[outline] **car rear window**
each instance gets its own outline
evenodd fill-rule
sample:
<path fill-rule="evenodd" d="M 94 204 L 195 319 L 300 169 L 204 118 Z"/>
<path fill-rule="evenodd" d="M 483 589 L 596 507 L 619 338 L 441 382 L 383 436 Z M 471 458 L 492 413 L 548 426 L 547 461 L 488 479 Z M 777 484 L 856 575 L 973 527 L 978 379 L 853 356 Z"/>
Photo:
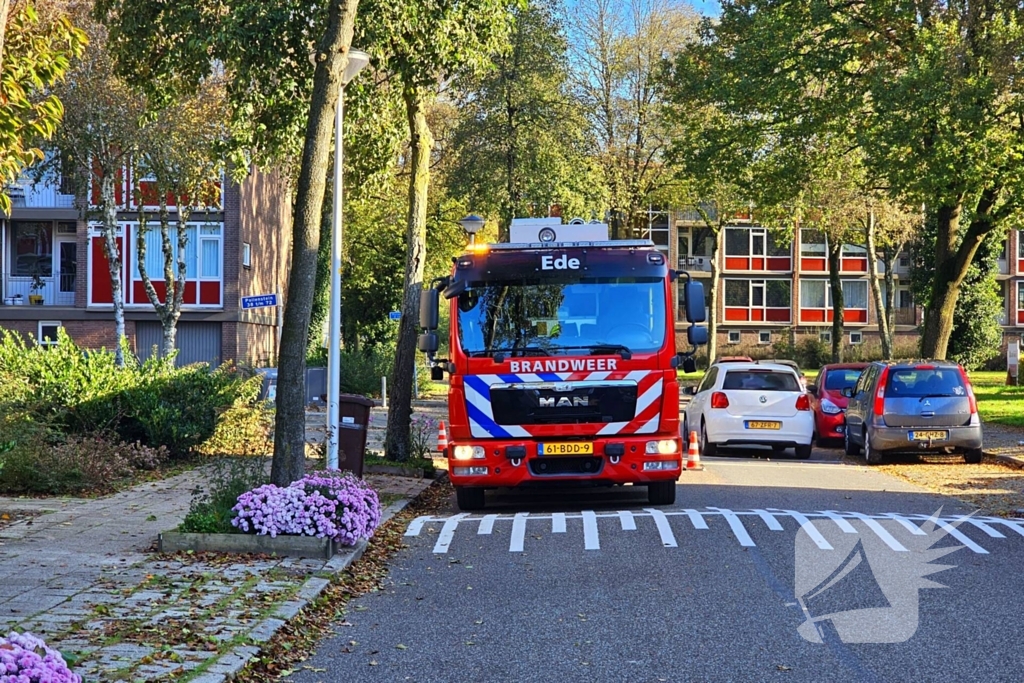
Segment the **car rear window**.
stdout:
<path fill-rule="evenodd" d="M 891 397 L 960 396 L 965 396 L 967 392 L 958 368 L 936 368 L 932 369 L 912 368 L 890 370 L 886 395 Z"/>
<path fill-rule="evenodd" d="M 723 383 L 723 390 L 787 391 L 800 391 L 799 383 L 793 374 L 785 372 L 756 370 L 752 371 L 734 370 L 727 373 Z"/>
<path fill-rule="evenodd" d="M 855 386 L 862 372 L 860 369 L 832 369 L 827 372 L 825 383 L 825 389 L 832 391 L 841 391 L 846 388 Z"/>

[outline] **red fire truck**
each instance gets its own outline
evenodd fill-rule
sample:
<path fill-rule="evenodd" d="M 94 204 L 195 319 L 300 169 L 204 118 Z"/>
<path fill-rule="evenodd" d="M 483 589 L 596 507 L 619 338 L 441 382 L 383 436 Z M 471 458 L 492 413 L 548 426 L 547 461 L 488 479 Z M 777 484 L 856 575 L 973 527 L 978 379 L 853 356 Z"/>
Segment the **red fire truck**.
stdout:
<path fill-rule="evenodd" d="M 421 296 L 419 349 L 427 353 L 435 380 L 449 374 L 449 471 L 461 510 L 482 509 L 485 489 L 571 482 L 596 485 L 645 484 L 651 505 L 669 505 L 675 501 L 675 482 L 682 468 L 683 444 L 680 433 L 677 368 L 693 369 L 696 347 L 707 342 L 707 329 L 693 324 L 705 321 L 703 285 L 669 268 L 665 256 L 649 240 L 557 242 L 550 226 L 529 243 L 472 245 L 455 261 L 451 276 L 434 282 Z M 671 288 L 678 277 L 685 277 L 684 300 L 689 351 L 677 353 Z M 435 359 L 440 296 L 449 301 L 449 359 Z"/>

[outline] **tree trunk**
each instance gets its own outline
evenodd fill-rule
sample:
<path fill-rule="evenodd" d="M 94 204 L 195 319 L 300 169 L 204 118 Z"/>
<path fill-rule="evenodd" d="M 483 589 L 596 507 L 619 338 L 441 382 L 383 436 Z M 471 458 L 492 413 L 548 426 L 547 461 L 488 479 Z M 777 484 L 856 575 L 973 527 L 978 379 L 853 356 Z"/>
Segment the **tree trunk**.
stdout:
<path fill-rule="evenodd" d="M 335 112 L 341 89 L 341 77 L 347 64 L 358 0 L 337 0 L 329 5 L 327 28 L 318 47 L 312 94 L 307 122 L 293 217 L 292 244 L 292 260 L 288 282 L 288 294 L 281 333 L 276 402 L 275 437 L 271 479 L 276 485 L 285 486 L 302 477 L 305 469 L 305 393 L 306 345 L 309 334 L 309 323 L 316 282 L 317 255 Z"/>
<path fill-rule="evenodd" d="M 884 359 L 888 360 L 892 358 L 892 339 L 889 314 L 890 309 L 884 304 L 880 285 L 878 280 L 875 229 L 875 216 L 873 210 L 869 210 L 866 231 L 866 244 L 868 257 L 869 283 L 875 305 L 878 329 L 880 338 L 882 355 Z"/>
<path fill-rule="evenodd" d="M 956 239 L 962 210 L 961 206 L 942 206 L 937 209 L 937 226 L 936 257 L 929 302 L 925 310 L 921 338 L 921 354 L 923 358 L 945 359 L 953 326 L 953 315 L 961 286 L 977 250 L 985 237 L 993 228 L 989 214 L 994 198 L 986 196 L 995 191 L 985 193 L 979 205 L 974 221 L 957 246 Z"/>
<path fill-rule="evenodd" d="M 410 423 L 411 419 L 411 403 L 416 379 L 414 374 L 420 293 L 422 289 L 425 261 L 427 204 L 430 176 L 430 156 L 433 145 L 433 139 L 426 120 L 424 92 L 421 88 L 406 84 L 403 95 L 410 129 L 411 165 L 407 230 L 407 256 L 402 309 L 390 392 L 386 439 L 384 448 L 386 459 L 405 462 L 411 455 Z"/>
<path fill-rule="evenodd" d="M 896 300 L 895 264 L 905 243 L 901 242 L 897 245 L 891 246 L 883 250 L 883 257 L 884 279 L 886 285 L 885 312 L 887 320 L 887 327 L 890 337 L 890 349 L 894 350 L 895 337 L 894 333 L 896 322 L 895 318 Z"/>
<path fill-rule="evenodd" d="M 115 327 L 115 366 L 124 368 L 125 364 L 122 346 L 125 334 L 124 301 L 122 283 L 122 267 L 121 252 L 118 246 L 116 237 L 118 229 L 117 210 L 115 190 L 115 171 L 111 168 L 104 170 L 100 183 L 103 224 L 104 250 L 107 259 L 112 291 L 112 299 Z"/>
<path fill-rule="evenodd" d="M 329 318 L 330 302 L 331 244 L 333 188 L 327 185 L 322 210 L 322 217 L 317 259 L 315 292 L 311 311 L 309 333 L 307 343 L 307 355 L 314 349 L 322 348 L 327 337 L 327 326 Z"/>
<path fill-rule="evenodd" d="M 712 364 L 717 356 L 717 322 L 720 276 L 718 260 L 719 244 L 723 232 L 721 222 L 716 226 L 708 225 L 713 229 L 714 239 L 711 247 L 710 264 L 711 270 L 709 299 L 710 309 L 708 319 L 708 365 Z"/>
<path fill-rule="evenodd" d="M 829 284 L 832 301 L 833 320 L 832 329 L 832 363 L 842 363 L 843 347 L 844 317 L 844 301 L 840 276 L 842 244 L 842 240 L 829 240 L 828 249 Z"/>

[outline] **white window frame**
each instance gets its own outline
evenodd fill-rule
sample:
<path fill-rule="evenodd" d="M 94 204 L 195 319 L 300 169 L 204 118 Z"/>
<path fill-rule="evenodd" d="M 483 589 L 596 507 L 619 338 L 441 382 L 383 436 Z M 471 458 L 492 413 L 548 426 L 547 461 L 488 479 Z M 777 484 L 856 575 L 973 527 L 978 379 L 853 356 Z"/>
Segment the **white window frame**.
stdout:
<path fill-rule="evenodd" d="M 826 343 L 831 343 L 832 339 L 832 330 L 823 330 L 819 332 L 819 341 Z"/>
<path fill-rule="evenodd" d="M 37 326 L 37 335 L 36 340 L 38 345 L 46 347 L 55 346 L 57 343 L 56 339 L 50 341 L 44 340 L 43 329 L 45 327 L 56 327 L 58 331 L 62 326 L 61 321 L 43 320 L 39 320 Z"/>
<path fill-rule="evenodd" d="M 728 344 L 739 344 L 741 341 L 741 332 L 738 330 L 728 330 Z"/>
<path fill-rule="evenodd" d="M 850 345 L 858 345 L 863 343 L 863 333 L 859 331 L 852 331 L 849 333 Z"/>
<path fill-rule="evenodd" d="M 243 242 L 242 261 L 242 266 L 245 268 L 251 268 L 251 244 L 248 242 Z"/>
<path fill-rule="evenodd" d="M 767 345 L 771 344 L 771 330 L 758 330 L 758 345 Z"/>

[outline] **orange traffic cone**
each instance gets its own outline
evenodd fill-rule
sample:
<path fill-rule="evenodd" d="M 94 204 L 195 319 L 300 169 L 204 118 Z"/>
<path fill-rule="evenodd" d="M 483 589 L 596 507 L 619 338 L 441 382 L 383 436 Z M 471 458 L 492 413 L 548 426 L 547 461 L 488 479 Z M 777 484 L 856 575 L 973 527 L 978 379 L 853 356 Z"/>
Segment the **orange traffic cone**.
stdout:
<path fill-rule="evenodd" d="M 699 471 L 704 470 L 704 466 L 700 463 L 700 456 L 699 452 L 698 439 L 696 431 L 691 431 L 690 436 L 686 465 L 686 470 L 695 470 Z"/>
<path fill-rule="evenodd" d="M 442 453 L 446 453 L 449 447 L 449 443 L 445 423 L 442 419 L 439 423 L 438 446 L 438 451 Z"/>

